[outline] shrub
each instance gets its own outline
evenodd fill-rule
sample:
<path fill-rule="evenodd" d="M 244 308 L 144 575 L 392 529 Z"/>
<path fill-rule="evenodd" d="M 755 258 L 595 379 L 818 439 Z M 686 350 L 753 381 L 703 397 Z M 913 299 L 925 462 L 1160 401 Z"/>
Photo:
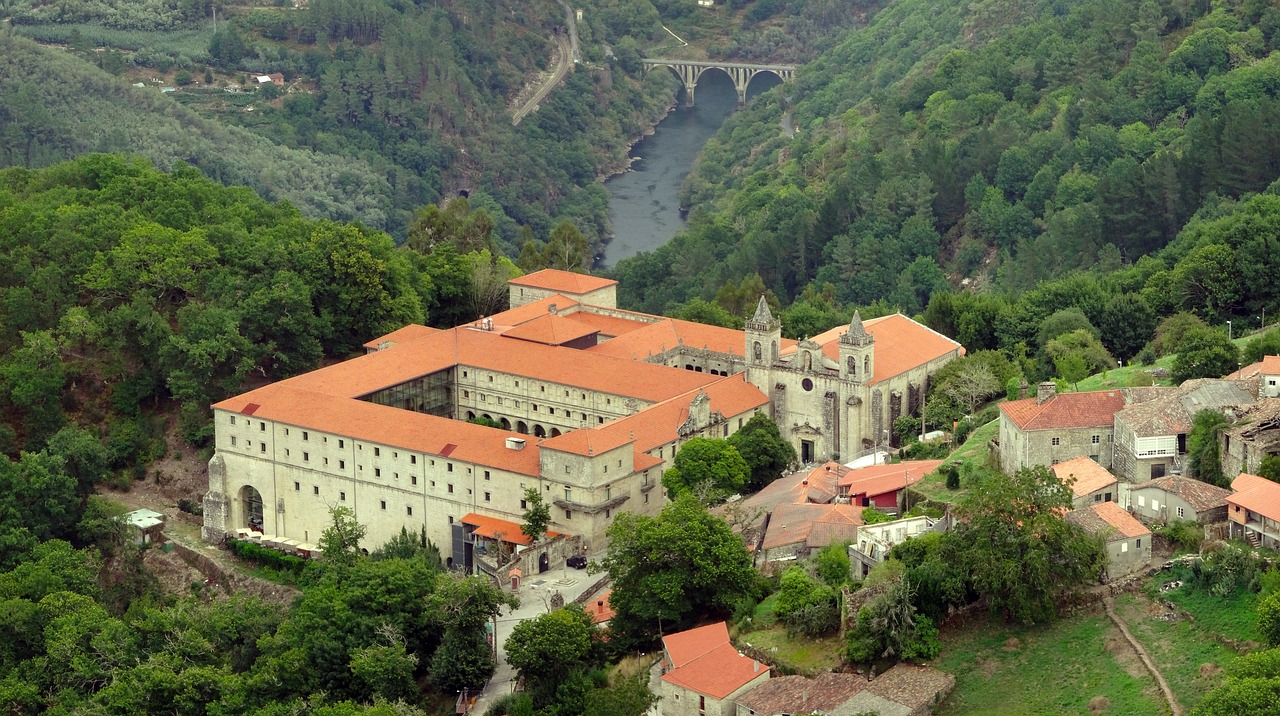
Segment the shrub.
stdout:
<path fill-rule="evenodd" d="M 279 571 L 295 574 L 300 574 L 308 564 L 307 560 L 280 552 L 248 541 L 227 539 L 226 543 L 228 548 L 238 556 L 242 558 Z"/>
<path fill-rule="evenodd" d="M 893 517 L 881 511 L 874 507 L 865 507 L 862 513 L 862 517 L 865 525 L 871 525 L 885 522 L 892 521 Z"/>
<path fill-rule="evenodd" d="M 1203 531 L 1197 523 L 1188 521 L 1175 521 L 1175 522 L 1155 529 L 1154 533 L 1170 542 L 1179 550 L 1192 552 L 1198 551 L 1203 540 Z"/>

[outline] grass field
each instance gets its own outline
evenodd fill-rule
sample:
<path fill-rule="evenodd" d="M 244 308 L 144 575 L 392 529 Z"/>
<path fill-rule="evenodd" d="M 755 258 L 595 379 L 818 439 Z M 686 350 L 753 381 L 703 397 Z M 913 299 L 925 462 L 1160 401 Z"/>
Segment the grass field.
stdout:
<path fill-rule="evenodd" d="M 999 434 L 999 420 L 997 419 L 979 427 L 972 432 L 964 444 L 947 457 L 944 463 L 961 462 L 966 468 L 986 464 L 988 457 L 988 443 Z M 924 477 L 912 490 L 939 502 L 957 502 L 968 492 L 964 489 L 948 490 L 945 484 L 945 477 L 937 472 Z"/>
<path fill-rule="evenodd" d="M 776 621 L 773 610 L 777 597 L 776 592 L 757 605 L 748 631 L 739 634 L 737 640 L 769 653 L 771 659 L 801 672 L 813 673 L 832 670 L 840 664 L 840 653 L 844 645 L 837 635 L 818 639 L 812 639 L 800 636 L 792 637 Z"/>
<path fill-rule="evenodd" d="M 1143 645 L 1170 685 L 1182 706 L 1189 709 L 1195 706 L 1208 691 L 1220 685 L 1224 677 L 1221 671 L 1238 656 L 1238 652 L 1218 639 L 1219 635 L 1241 640 L 1251 639 L 1256 620 L 1253 609 L 1253 596 L 1242 594 L 1225 600 L 1185 589 L 1162 596 L 1193 615 L 1193 619 L 1165 620 L 1158 618 L 1167 612 L 1142 595 L 1124 595 L 1116 599 L 1116 610 Z"/>
<path fill-rule="evenodd" d="M 1088 714 L 1090 700 L 1102 695 L 1109 703 L 1106 714 L 1161 714 L 1162 708 L 1156 686 L 1136 655 L 1103 612 L 1072 617 L 1041 627 L 1007 627 L 998 622 L 974 624 L 960 631 L 944 632 L 942 654 L 932 665 L 957 676 L 956 689 L 937 712 L 938 716 L 1011 716 L 1055 714 Z"/>
<path fill-rule="evenodd" d="M 1114 369 L 1087 377 L 1079 382 L 1077 386 L 1077 392 L 1083 392 L 1121 388 L 1157 385 L 1167 386 L 1173 384 L 1167 377 L 1161 380 L 1153 377 L 1150 371 L 1157 366 L 1168 370 L 1172 368 L 1173 361 L 1175 356 L 1169 355 L 1157 360 L 1154 366 L 1144 366 L 1132 365 Z"/>

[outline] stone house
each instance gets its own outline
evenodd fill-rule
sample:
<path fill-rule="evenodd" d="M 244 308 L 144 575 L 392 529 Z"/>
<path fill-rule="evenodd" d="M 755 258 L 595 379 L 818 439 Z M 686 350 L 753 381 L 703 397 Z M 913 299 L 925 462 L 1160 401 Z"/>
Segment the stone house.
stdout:
<path fill-rule="evenodd" d="M 830 716 L 861 716 L 865 714 L 878 714 L 882 716 L 928 716 L 954 689 L 956 681 L 954 676 L 931 667 L 900 662 L 872 680 L 866 687 L 847 701 L 829 712 Z"/>
<path fill-rule="evenodd" d="M 1167 523 L 1183 520 L 1205 524 L 1213 524 L 1225 522 L 1227 518 L 1227 504 L 1225 499 L 1232 491 L 1190 478 L 1178 476 L 1166 476 L 1133 487 L 1130 492 L 1130 510 L 1141 519 L 1148 522 Z"/>
<path fill-rule="evenodd" d="M 1093 503 L 1119 501 L 1119 488 L 1117 478 L 1102 467 L 1090 457 L 1082 456 L 1052 465 L 1051 469 L 1059 480 L 1069 484 L 1073 494 L 1073 508 L 1078 509 Z"/>
<path fill-rule="evenodd" d="M 1258 385 L 1258 394 L 1260 398 L 1273 398 L 1280 397 L 1280 356 L 1265 356 L 1261 361 L 1242 368 L 1236 372 L 1223 378 L 1229 380 L 1241 380 L 1256 381 Z"/>
<path fill-rule="evenodd" d="M 775 480 L 759 492 L 741 501 L 717 507 L 715 511 L 727 519 L 735 531 L 739 532 L 755 555 L 757 564 L 778 561 L 807 558 L 812 552 L 836 541 L 853 540 L 857 525 L 861 524 L 861 509 L 845 504 L 835 504 L 838 477 L 849 469 L 837 463 L 829 462 L 811 469 L 802 470 Z"/>
<path fill-rule="evenodd" d="M 813 678 L 797 675 L 780 676 L 771 679 L 739 697 L 737 701 L 737 716 L 789 716 L 796 714 L 830 713 L 871 684 L 866 677 L 858 674 L 835 673 L 823 672 Z"/>
<path fill-rule="evenodd" d="M 1054 382 L 1038 384 L 1036 397 L 1000 403 L 999 453 L 1001 468 L 1011 473 L 1029 466 L 1054 464 L 1082 456 L 1089 457 L 1106 469 L 1112 466 L 1113 422 L 1115 414 L 1125 406 L 1126 396 L 1118 390 L 1057 394 Z"/>
<path fill-rule="evenodd" d="M 1191 429 L 1195 414 L 1203 410 L 1218 410 L 1233 418 L 1255 402 L 1256 385 L 1246 381 L 1232 381 L 1216 379 L 1190 380 L 1177 388 L 1147 389 L 1145 401 L 1127 406 L 1115 415 L 1115 450 L 1113 470 L 1129 483 L 1141 483 L 1170 474 L 1184 474 L 1184 461 L 1187 448 L 1187 436 Z"/>
<path fill-rule="evenodd" d="M 575 302 L 607 307 L 616 306 L 616 297 L 617 281 L 584 274 L 550 269 L 544 269 L 508 281 L 509 289 L 509 306 L 513 309 L 548 298 L 560 295 Z"/>
<path fill-rule="evenodd" d="M 1115 502 L 1100 502 L 1066 513 L 1065 520 L 1091 534 L 1100 536 L 1104 539 L 1108 563 L 1107 574 L 1111 577 L 1121 576 L 1148 565 L 1151 559 L 1151 531 Z"/>
<path fill-rule="evenodd" d="M 736 716 L 736 699 L 771 678 L 769 667 L 750 657 L 743 655 L 731 644 L 725 622 L 720 622 L 663 637 L 662 675 L 659 686 L 659 710 L 663 716 Z"/>
<path fill-rule="evenodd" d="M 1220 433 L 1219 446 L 1224 474 L 1230 476 L 1245 472 L 1256 474 L 1260 467 L 1262 459 L 1270 455 L 1280 455 L 1280 398 L 1264 398 L 1243 413 L 1236 424 Z"/>
<path fill-rule="evenodd" d="M 1280 484 L 1249 473 L 1241 473 L 1232 483 L 1233 493 L 1225 498 L 1228 508 L 1228 533 L 1231 538 L 1243 539 L 1255 546 L 1260 546 L 1275 550 L 1280 548 Z"/>

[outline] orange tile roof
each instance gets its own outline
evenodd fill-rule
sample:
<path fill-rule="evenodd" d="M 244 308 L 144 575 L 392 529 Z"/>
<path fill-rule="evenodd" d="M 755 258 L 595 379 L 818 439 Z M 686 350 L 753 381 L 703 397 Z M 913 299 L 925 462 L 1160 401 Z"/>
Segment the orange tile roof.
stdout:
<path fill-rule="evenodd" d="M 1104 502 L 1093 504 L 1083 508 L 1071 511 L 1066 514 L 1066 520 L 1093 534 L 1101 534 L 1110 542 L 1115 533 L 1124 538 L 1144 537 L 1151 534 L 1150 530 L 1115 502 Z"/>
<path fill-rule="evenodd" d="M 868 466 L 848 470 L 839 480 L 840 494 L 845 495 L 863 495 L 873 497 L 894 492 L 908 485 L 917 483 L 926 475 L 936 470 L 941 464 L 943 460 L 921 460 Z"/>
<path fill-rule="evenodd" d="M 641 359 L 683 346 L 694 349 L 705 348 L 713 352 L 742 356 L 745 349 L 745 335 L 742 331 L 675 319 L 665 318 L 658 321 L 605 342 L 591 349 L 594 352 L 630 359 Z M 786 338 L 782 343 L 783 347 L 794 347 L 796 342 Z"/>
<path fill-rule="evenodd" d="M 589 602 L 585 605 L 587 613 L 591 616 L 593 623 L 598 624 L 610 621 L 616 614 L 611 604 L 611 597 L 612 591 L 610 588 Z"/>
<path fill-rule="evenodd" d="M 602 336 L 615 337 L 645 328 L 653 322 L 643 320 L 602 314 L 591 311 L 589 307 L 583 309 L 580 305 L 580 310 L 569 313 L 566 317 L 597 329 Z"/>
<path fill-rule="evenodd" d="M 1242 473 L 1233 480 L 1231 486 L 1235 493 L 1224 498 L 1228 504 L 1239 506 L 1274 520 L 1280 520 L 1280 485 L 1265 478 L 1247 473 Z"/>
<path fill-rule="evenodd" d="M 1171 475 L 1133 486 L 1132 490 L 1143 490 L 1154 489 L 1178 496 L 1197 512 L 1201 512 L 1224 506 L 1226 497 L 1232 494 L 1231 490 L 1212 485 L 1193 478 Z"/>
<path fill-rule="evenodd" d="M 540 442 L 540 447 L 578 455 L 594 455 L 609 451 L 631 442 L 630 438 L 625 434 L 615 431 L 607 431 L 600 428 L 584 428 L 567 432 L 555 437 L 545 439 Z M 641 411 L 640 415 L 648 411 Z"/>
<path fill-rule="evenodd" d="M 867 333 L 874 337 L 874 360 L 872 384 L 888 379 L 951 353 L 962 356 L 966 351 L 959 343 L 901 314 L 894 314 L 862 322 Z M 847 325 L 836 327 L 811 338 L 813 342 L 822 345 L 824 355 L 839 363 L 839 338 L 849 329 Z"/>
<path fill-rule="evenodd" d="M 416 324 L 409 324 L 363 344 L 366 349 L 378 349 L 382 343 L 396 344 L 415 340 L 438 333 L 440 329 L 432 328 Z"/>
<path fill-rule="evenodd" d="M 738 704 L 747 708 L 759 716 L 775 716 L 786 714 L 831 713 L 856 694 L 867 688 L 869 683 L 866 677 L 859 674 L 823 672 L 812 679 L 799 675 L 777 676 L 756 687 L 736 699 Z"/>
<path fill-rule="evenodd" d="M 1088 456 L 1082 456 L 1051 466 L 1051 470 L 1064 483 L 1071 479 L 1075 481 L 1070 486 L 1075 497 L 1081 497 L 1118 482 L 1116 477 Z"/>
<path fill-rule="evenodd" d="M 673 667 L 680 667 L 710 652 L 720 645 L 730 643 L 726 622 L 716 623 L 668 635 L 662 638 L 664 647 Z"/>
<path fill-rule="evenodd" d="M 1039 405 L 1036 397 L 1000 403 L 1000 409 L 1016 426 L 1025 431 L 1093 427 L 1109 427 L 1113 425 L 1115 413 L 1125 407 L 1125 398 L 1120 390 L 1068 393 L 1056 394 Z"/>
<path fill-rule="evenodd" d="M 562 315 L 578 310 L 579 304 L 572 299 L 563 295 L 556 294 L 489 316 L 495 327 L 512 327 L 550 313 L 550 306 L 555 305 L 558 314 Z"/>
<path fill-rule="evenodd" d="M 1272 355 L 1264 356 L 1261 362 L 1261 373 L 1265 375 L 1275 375 L 1280 374 L 1280 356 Z"/>
<path fill-rule="evenodd" d="M 592 431 L 595 435 L 606 434 L 617 440 L 624 436 L 634 441 L 637 453 L 646 453 L 660 446 L 677 440 L 679 427 L 687 421 L 690 404 L 699 392 L 705 392 L 710 400 L 710 411 L 721 413 L 726 419 L 744 414 L 768 403 L 768 397 L 752 384 L 747 382 L 743 373 L 726 377 L 710 376 L 715 381 L 664 400 L 635 414 L 614 420 Z M 677 372 L 702 376 L 709 374 L 678 370 Z M 668 372 L 677 369 L 662 368 Z"/>
<path fill-rule="evenodd" d="M 547 313 L 500 333 L 503 337 L 556 346 L 561 345 L 598 333 L 598 330 L 580 322 L 559 315 Z"/>
<path fill-rule="evenodd" d="M 756 493 L 743 501 L 743 506 L 752 509 L 758 508 L 771 513 L 778 505 L 787 504 L 814 503 L 818 504 L 829 503 L 837 493 L 838 478 L 850 470 L 837 462 L 828 462 L 815 468 L 785 475 L 775 480 Z"/>
<path fill-rule="evenodd" d="M 532 541 L 522 530 L 520 524 L 499 518 L 472 513 L 468 513 L 460 519 L 462 523 L 476 528 L 472 533 L 479 536 L 491 539 L 495 539 L 519 545 L 529 545 Z M 561 533 L 548 531 L 546 536 L 554 538 Z"/>
<path fill-rule="evenodd" d="M 539 475 L 540 466 L 537 449 L 511 450 L 506 447 L 506 437 L 525 437 L 511 432 L 299 388 L 291 385 L 291 381 L 281 381 L 214 404 L 215 409 L 243 413 L 251 404 L 259 406 L 252 412 L 255 416 L 301 428 L 348 436 L 353 439 L 420 452 L 496 468 L 531 476 Z"/>
<path fill-rule="evenodd" d="M 755 679 L 768 677 L 769 667 L 741 653 L 731 644 L 726 643 L 685 665 L 672 670 L 662 676 L 662 680 L 715 699 L 722 699 Z"/>
<path fill-rule="evenodd" d="M 824 547 L 832 541 L 851 540 L 856 536 L 856 527 L 864 523 L 861 516 L 862 508 L 847 504 L 823 504 L 801 503 L 801 504 L 778 504 L 771 514 L 761 548 L 767 550 L 801 542 L 812 548 Z"/>
<path fill-rule="evenodd" d="M 520 286 L 526 286 L 558 292 L 580 295 L 616 284 L 616 280 L 592 276 L 588 274 L 578 273 L 554 269 L 544 269 L 527 275 L 509 280 L 508 283 Z"/>

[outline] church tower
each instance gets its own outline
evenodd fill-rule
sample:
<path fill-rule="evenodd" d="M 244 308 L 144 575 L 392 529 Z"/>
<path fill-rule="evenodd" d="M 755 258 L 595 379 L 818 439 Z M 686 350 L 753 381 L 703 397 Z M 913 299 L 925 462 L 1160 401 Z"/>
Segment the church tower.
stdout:
<path fill-rule="evenodd" d="M 866 332 L 859 313 L 855 310 L 847 332 L 840 337 L 839 346 L 841 378 L 861 384 L 869 382 L 874 377 L 874 337 Z"/>
<path fill-rule="evenodd" d="M 781 323 L 772 314 L 763 296 L 761 296 L 754 316 L 745 322 L 745 355 L 747 370 L 747 380 L 768 394 L 769 390 L 769 369 L 778 359 L 781 342 Z"/>

